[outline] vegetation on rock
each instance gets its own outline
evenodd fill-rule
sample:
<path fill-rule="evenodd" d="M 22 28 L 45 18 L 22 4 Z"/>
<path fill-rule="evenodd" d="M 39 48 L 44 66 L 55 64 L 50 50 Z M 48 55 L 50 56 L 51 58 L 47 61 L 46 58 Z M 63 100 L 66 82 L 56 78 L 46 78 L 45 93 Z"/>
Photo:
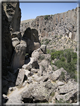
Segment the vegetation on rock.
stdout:
<path fill-rule="evenodd" d="M 51 50 L 47 50 L 47 53 L 51 54 L 51 60 L 57 59 L 57 61 L 53 64 L 55 65 L 59 68 L 63 67 L 70 75 L 72 79 L 73 77 L 76 81 L 77 80 L 77 76 L 76 72 L 77 74 L 76 70 L 77 71 L 76 67 L 77 61 L 77 54 L 75 51 L 74 53 L 72 49 L 67 49 L 63 50 L 57 51 L 53 50 L 49 51 Z"/>

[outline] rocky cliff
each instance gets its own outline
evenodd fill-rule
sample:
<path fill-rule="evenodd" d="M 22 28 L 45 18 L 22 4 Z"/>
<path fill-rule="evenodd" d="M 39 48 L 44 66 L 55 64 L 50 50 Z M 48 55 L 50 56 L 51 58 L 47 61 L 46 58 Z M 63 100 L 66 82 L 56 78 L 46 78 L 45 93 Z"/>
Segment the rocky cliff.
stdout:
<path fill-rule="evenodd" d="M 2 82 L 2 86 L 3 90 L 2 88 L 2 93 L 6 94 L 9 87 L 14 85 L 14 80 L 11 80 L 12 76 L 12 74 L 10 74 L 14 71 L 13 70 L 11 66 L 12 57 L 14 52 L 14 48 L 12 44 L 12 36 L 11 36 L 14 30 L 15 31 L 19 31 L 20 27 L 20 16 L 21 16 L 20 12 L 19 3 L 17 2 L 12 3 L 10 2 L 2 2 L 2 79 L 3 77 Z M 9 78 L 10 76 L 10 80 Z"/>
<path fill-rule="evenodd" d="M 70 39 L 75 39 L 76 41 L 77 35 L 77 7 L 76 9 L 70 10 L 66 12 L 57 14 L 51 15 L 40 16 L 36 17 L 36 19 L 26 22 L 21 22 L 20 29 L 22 33 L 24 32 L 27 27 L 32 27 L 37 29 L 39 33 L 40 38 L 46 36 L 53 36 L 58 35 L 56 36 L 61 35 L 66 36 L 72 38 Z"/>
<path fill-rule="evenodd" d="M 7 66 L 9 66 L 11 61 L 12 51 L 13 50 L 12 45 L 11 39 L 10 28 L 9 30 L 10 25 L 8 21 L 8 17 L 6 15 L 2 4 L 2 73 L 6 75 L 8 68 L 7 70 Z"/>

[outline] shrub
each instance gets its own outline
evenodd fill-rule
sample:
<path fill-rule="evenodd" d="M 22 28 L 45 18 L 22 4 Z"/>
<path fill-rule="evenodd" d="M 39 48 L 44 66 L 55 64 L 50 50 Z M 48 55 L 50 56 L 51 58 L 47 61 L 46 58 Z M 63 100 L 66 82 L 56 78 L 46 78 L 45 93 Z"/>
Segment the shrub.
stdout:
<path fill-rule="evenodd" d="M 65 61 L 65 57 L 62 57 L 60 60 L 64 62 Z"/>
<path fill-rule="evenodd" d="M 47 20 L 48 20 L 49 15 L 45 15 L 44 19 Z"/>
<path fill-rule="evenodd" d="M 49 43 L 48 39 L 45 43 L 47 45 Z"/>
<path fill-rule="evenodd" d="M 51 53 L 51 58 L 52 60 L 56 58 L 59 59 L 61 57 L 59 56 L 63 54 L 63 50 L 59 51 L 56 51 Z"/>
<path fill-rule="evenodd" d="M 55 65 L 59 68 L 63 67 L 69 74 L 72 79 L 73 77 L 76 81 L 76 73 L 75 75 L 76 69 L 75 64 L 72 62 L 69 63 L 63 62 L 60 60 L 57 61 L 53 64 Z"/>
<path fill-rule="evenodd" d="M 63 101 L 63 99 L 59 99 L 61 100 L 55 100 L 55 103 L 71 103 L 68 101 Z"/>
<path fill-rule="evenodd" d="M 60 35 L 60 37 L 61 39 L 63 35 Z"/>
<path fill-rule="evenodd" d="M 53 97 L 55 94 L 55 92 L 53 92 L 49 95 Z"/>
<path fill-rule="evenodd" d="M 55 35 L 55 38 L 57 38 L 57 35 Z"/>
<path fill-rule="evenodd" d="M 71 53 L 72 52 L 68 51 L 67 56 L 67 63 L 70 63 L 71 61 Z"/>
<path fill-rule="evenodd" d="M 50 54 L 51 51 L 48 49 L 47 50 L 47 54 Z"/>
<path fill-rule="evenodd" d="M 54 70 L 54 67 L 52 67 L 52 70 Z"/>
<path fill-rule="evenodd" d="M 59 79 L 59 80 L 63 81 L 61 80 L 65 80 L 65 73 L 63 72 L 61 72 L 61 75 Z"/>

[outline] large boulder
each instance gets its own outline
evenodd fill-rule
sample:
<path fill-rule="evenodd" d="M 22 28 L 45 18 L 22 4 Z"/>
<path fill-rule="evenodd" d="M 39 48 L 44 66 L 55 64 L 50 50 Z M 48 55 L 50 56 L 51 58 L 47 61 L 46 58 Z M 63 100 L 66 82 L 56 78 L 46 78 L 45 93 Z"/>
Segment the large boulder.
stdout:
<path fill-rule="evenodd" d="M 24 33 L 22 39 L 26 41 L 27 43 L 27 52 L 30 53 L 35 50 L 39 48 L 40 46 L 39 38 L 38 35 L 38 31 L 35 29 L 27 28 Z"/>
<path fill-rule="evenodd" d="M 55 98 L 59 101 L 61 100 L 65 102 L 68 101 L 70 101 L 72 103 L 73 102 L 77 102 L 77 98 L 76 100 L 77 94 L 77 90 L 78 92 L 77 86 L 77 82 L 71 81 L 69 79 L 68 83 L 58 87 L 58 92 L 57 90 L 58 93 Z"/>
<path fill-rule="evenodd" d="M 27 45 L 25 41 L 21 40 L 20 44 L 18 44 L 15 48 L 15 50 L 12 61 L 12 67 L 14 70 L 18 68 L 22 67 L 22 66 L 25 62 L 25 57 Z"/>
<path fill-rule="evenodd" d="M 66 71 L 62 68 L 59 69 L 55 71 L 51 74 L 50 73 L 49 78 L 53 81 L 60 79 L 60 80 L 64 80 L 64 81 L 68 79 L 70 77 L 67 77 L 68 75 Z"/>
<path fill-rule="evenodd" d="M 16 85 L 19 86 L 21 85 L 24 79 L 25 72 L 24 69 L 19 69 L 19 71 L 16 82 Z"/>
<path fill-rule="evenodd" d="M 25 103 L 35 103 L 48 102 L 49 101 L 49 97 L 52 92 L 53 92 L 56 87 L 52 84 L 51 83 L 50 81 L 45 82 L 47 83 L 40 82 L 40 84 L 30 84 L 27 89 L 23 92 L 22 92 L 21 96 L 22 94 L 22 99 L 24 102 Z"/>
<path fill-rule="evenodd" d="M 21 67 L 24 69 L 31 70 L 31 68 L 39 69 L 39 66 L 37 60 L 34 58 L 30 58 L 30 62 L 27 64 L 25 64 Z"/>
<path fill-rule="evenodd" d="M 41 49 L 43 53 L 46 53 L 46 45 L 41 45 L 40 49 Z"/>
<path fill-rule="evenodd" d="M 12 38 L 12 43 L 13 47 L 16 47 L 20 42 L 18 38 L 16 37 L 14 38 Z"/>

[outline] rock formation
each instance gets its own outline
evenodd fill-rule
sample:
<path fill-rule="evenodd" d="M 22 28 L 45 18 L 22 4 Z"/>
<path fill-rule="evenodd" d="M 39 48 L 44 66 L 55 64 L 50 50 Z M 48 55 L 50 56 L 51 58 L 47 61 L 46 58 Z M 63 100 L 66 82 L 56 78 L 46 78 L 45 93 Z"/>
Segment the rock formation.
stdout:
<path fill-rule="evenodd" d="M 10 28 L 9 30 L 10 25 L 8 21 L 8 17 L 6 15 L 2 4 L 2 17 L 3 15 L 2 22 L 2 71 L 3 69 L 2 73 L 6 75 L 7 73 L 7 69 L 8 71 L 7 66 L 10 66 L 11 58 L 13 49 L 11 39 Z"/>
<path fill-rule="evenodd" d="M 61 67 L 62 68 L 59 68 L 54 65 L 54 70 L 51 63 L 51 55 L 49 54 L 47 54 L 47 46 L 45 45 L 41 45 L 40 41 L 39 40 L 39 34 L 43 34 L 41 35 L 44 36 L 43 33 L 46 32 L 45 28 L 48 28 L 47 33 L 48 33 L 54 29 L 52 27 L 53 26 L 51 23 L 52 18 L 50 17 L 54 17 L 56 16 L 52 16 L 44 17 L 45 16 L 38 17 L 30 24 L 32 25 L 30 28 L 29 23 L 28 24 L 25 31 L 23 32 L 23 36 L 21 36 L 20 28 L 20 24 L 21 12 L 19 6 L 19 2 L 11 3 L 12 2 L 5 3 L 5 1 L 2 5 L 2 69 L 3 73 L 2 78 L 2 97 L 3 103 L 5 103 L 7 105 L 17 105 L 17 103 L 21 105 L 24 105 L 24 103 L 55 103 L 60 102 L 64 103 L 66 102 L 73 103 L 77 103 L 77 93 L 78 91 L 77 86 L 77 82 L 73 79 L 70 76 L 68 72 Z M 62 24 L 63 20 L 67 20 L 65 18 L 59 18 L 61 22 L 60 24 Z M 71 39 L 72 36 L 72 32 L 68 34 Z M 56 26 L 57 28 L 58 23 L 54 23 L 54 26 Z M 66 14 L 63 14 L 61 17 L 62 17 L 65 15 L 66 18 Z M 49 25 L 50 23 L 52 26 L 50 27 L 49 29 Z M 73 24 L 72 24 L 74 27 L 73 30 L 76 27 Z M 54 61 L 54 64 L 57 59 L 52 61 Z M 75 15 L 75 11 L 77 10 L 73 10 Z M 48 25 L 47 23 L 48 21 L 49 23 Z M 36 28 L 32 28 L 33 25 L 33 27 L 36 26 L 34 27 Z M 70 22 L 69 20 L 68 24 Z M 43 25 L 43 27 L 40 26 Z M 58 16 L 57 14 L 56 17 Z M 74 18 L 72 21 L 73 22 Z M 62 75 L 63 72 L 63 77 Z M 70 25 L 71 26 L 71 22 Z"/>
<path fill-rule="evenodd" d="M 10 23 L 10 30 L 13 32 L 19 31 L 20 29 L 20 21 L 21 15 L 21 11 L 19 7 L 19 3 L 17 2 L 13 2 L 15 3 L 11 2 L 13 3 L 9 2 L 5 3 L 7 2 L 3 2 L 3 5 L 5 13 L 8 18 L 8 20 Z"/>

